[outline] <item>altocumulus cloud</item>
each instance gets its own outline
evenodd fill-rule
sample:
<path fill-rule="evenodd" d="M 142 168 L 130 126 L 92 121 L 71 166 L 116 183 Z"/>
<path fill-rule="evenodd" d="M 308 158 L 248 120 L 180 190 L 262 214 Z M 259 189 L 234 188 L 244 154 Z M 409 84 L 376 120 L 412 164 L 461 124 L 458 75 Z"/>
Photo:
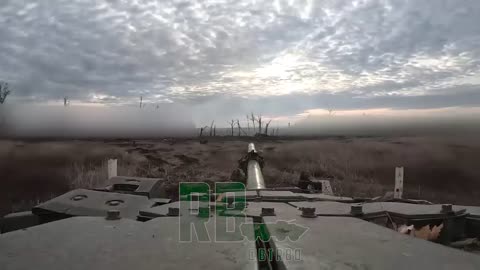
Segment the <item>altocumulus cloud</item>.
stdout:
<path fill-rule="evenodd" d="M 236 117 L 252 110 L 273 116 L 294 115 L 310 109 L 321 108 L 350 109 L 389 108 L 401 109 L 479 106 L 480 102 L 480 0 L 417 0 L 314 1 L 204 0 L 191 1 L 77 0 L 39 0 L 35 1 L 3 0 L 0 7 L 0 79 L 9 81 L 15 90 L 11 102 L 61 100 L 65 96 L 82 103 L 98 103 L 115 105 L 136 104 L 139 96 L 143 96 L 147 104 L 180 103 L 192 105 L 197 122 L 217 116 Z"/>

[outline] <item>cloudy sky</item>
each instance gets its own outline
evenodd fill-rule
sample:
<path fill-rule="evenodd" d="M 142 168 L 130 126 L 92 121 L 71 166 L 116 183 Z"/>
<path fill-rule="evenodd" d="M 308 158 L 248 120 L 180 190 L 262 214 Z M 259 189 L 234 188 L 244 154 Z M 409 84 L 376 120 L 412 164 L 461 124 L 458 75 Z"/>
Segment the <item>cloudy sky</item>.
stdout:
<path fill-rule="evenodd" d="M 410 109 L 436 110 L 452 107 L 459 110 L 480 106 L 480 1 L 476 0 L 362 0 L 304 0 L 298 1 L 268 0 L 199 0 L 193 1 L 157 0 L 3 0 L 0 7 L 0 80 L 9 81 L 13 92 L 9 102 L 63 103 L 63 96 L 68 96 L 73 104 L 136 105 L 141 95 L 148 106 L 166 103 L 180 103 L 191 107 L 197 122 L 243 116 L 250 111 L 281 119 L 325 109 L 362 112 L 391 110 L 402 111 Z"/>

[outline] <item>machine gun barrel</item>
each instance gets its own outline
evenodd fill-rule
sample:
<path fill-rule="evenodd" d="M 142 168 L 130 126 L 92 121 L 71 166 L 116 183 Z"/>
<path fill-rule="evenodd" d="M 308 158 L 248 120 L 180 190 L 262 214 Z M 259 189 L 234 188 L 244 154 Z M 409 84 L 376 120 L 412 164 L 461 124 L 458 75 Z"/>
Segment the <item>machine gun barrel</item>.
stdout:
<path fill-rule="evenodd" d="M 248 155 L 250 158 L 248 159 L 247 172 L 247 189 L 264 189 L 266 188 L 262 172 L 261 166 L 259 163 L 259 159 L 261 159 L 258 154 L 253 143 L 249 143 L 248 148 Z"/>

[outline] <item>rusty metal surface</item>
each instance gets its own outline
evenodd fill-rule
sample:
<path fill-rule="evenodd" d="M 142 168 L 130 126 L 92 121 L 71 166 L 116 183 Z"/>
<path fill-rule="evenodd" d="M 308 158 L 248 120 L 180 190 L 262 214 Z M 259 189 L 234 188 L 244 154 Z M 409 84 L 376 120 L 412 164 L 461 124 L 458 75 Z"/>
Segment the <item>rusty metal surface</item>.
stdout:
<path fill-rule="evenodd" d="M 140 269 L 144 270 L 173 269 L 257 269 L 256 257 L 252 257 L 250 253 L 255 250 L 255 243 L 244 239 L 244 234 L 248 237 L 253 237 L 253 227 L 249 230 L 244 226 L 240 232 L 241 222 L 235 222 L 235 233 L 216 232 L 229 242 L 223 243 L 215 243 L 213 237 L 215 233 L 215 225 L 211 222 L 207 224 L 208 234 L 212 236 L 212 242 L 179 242 L 179 217 L 158 218 L 144 223 L 126 219 L 109 221 L 99 217 L 75 217 L 38 226 L 23 230 L 0 235 L 0 265 L 2 270 L 24 270 L 37 269 L 62 270 L 66 269 L 79 270 L 103 270 L 108 269 L 123 270 Z M 217 218 L 217 225 L 225 224 L 226 218 Z M 195 223 L 204 221 L 197 219 L 192 219 L 187 222 Z"/>
<path fill-rule="evenodd" d="M 107 210 L 119 210 L 121 216 L 125 218 L 136 219 L 137 216 L 140 209 L 147 208 L 154 204 L 147 197 L 134 195 L 109 192 L 105 192 L 82 189 L 76 189 L 39 205 L 35 206 L 32 210 L 33 213 L 37 215 L 45 215 L 60 214 L 70 216 L 106 216 Z"/>

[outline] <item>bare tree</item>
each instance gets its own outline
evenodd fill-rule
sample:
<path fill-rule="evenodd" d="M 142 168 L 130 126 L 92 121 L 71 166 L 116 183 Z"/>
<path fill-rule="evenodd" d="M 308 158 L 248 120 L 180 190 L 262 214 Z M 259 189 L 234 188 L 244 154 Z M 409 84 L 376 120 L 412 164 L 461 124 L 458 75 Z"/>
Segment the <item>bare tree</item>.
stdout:
<path fill-rule="evenodd" d="M 240 123 L 238 118 L 236 121 L 236 122 L 238 130 L 238 135 L 236 135 L 240 137 L 241 135 L 241 128 Z"/>
<path fill-rule="evenodd" d="M 255 117 L 252 111 L 251 114 L 251 119 L 253 126 L 253 133 L 255 133 L 255 128 L 256 130 L 255 125 Z"/>
<path fill-rule="evenodd" d="M 216 126 L 214 126 L 213 129 L 213 136 L 216 136 Z"/>
<path fill-rule="evenodd" d="M 262 132 L 262 116 L 260 115 L 257 116 L 258 128 L 259 126 L 258 130 L 259 132 L 257 133 L 261 134 Z"/>
<path fill-rule="evenodd" d="M 202 136 L 204 131 L 209 127 L 207 126 L 203 126 L 205 127 L 201 127 L 200 130 L 199 136 L 201 137 Z"/>
<path fill-rule="evenodd" d="M 143 96 L 140 96 L 140 102 L 139 107 L 142 108 L 143 102 Z"/>
<path fill-rule="evenodd" d="M 228 122 L 231 126 L 231 136 L 234 136 L 234 129 L 235 121 L 233 119 L 229 122 Z"/>
<path fill-rule="evenodd" d="M 209 136 L 212 136 L 213 135 L 213 131 L 214 121 L 212 121 L 210 127 L 210 132 Z"/>
<path fill-rule="evenodd" d="M 70 102 L 69 103 L 69 99 L 66 95 L 64 98 L 64 107 L 67 107 L 68 106 Z"/>
<path fill-rule="evenodd" d="M 1 81 L 0 82 L 0 104 L 3 104 L 5 101 L 8 95 L 10 94 L 9 85 L 7 82 Z"/>
<path fill-rule="evenodd" d="M 246 132 L 245 131 L 245 130 L 241 128 L 240 122 L 237 118 L 236 124 L 237 122 L 238 132 L 238 136 L 241 136 L 241 132 L 242 133 L 246 136 L 250 135 Z"/>
<path fill-rule="evenodd" d="M 265 135 L 268 135 L 268 129 L 270 124 L 272 120 L 271 119 L 266 123 L 265 128 Z"/>

